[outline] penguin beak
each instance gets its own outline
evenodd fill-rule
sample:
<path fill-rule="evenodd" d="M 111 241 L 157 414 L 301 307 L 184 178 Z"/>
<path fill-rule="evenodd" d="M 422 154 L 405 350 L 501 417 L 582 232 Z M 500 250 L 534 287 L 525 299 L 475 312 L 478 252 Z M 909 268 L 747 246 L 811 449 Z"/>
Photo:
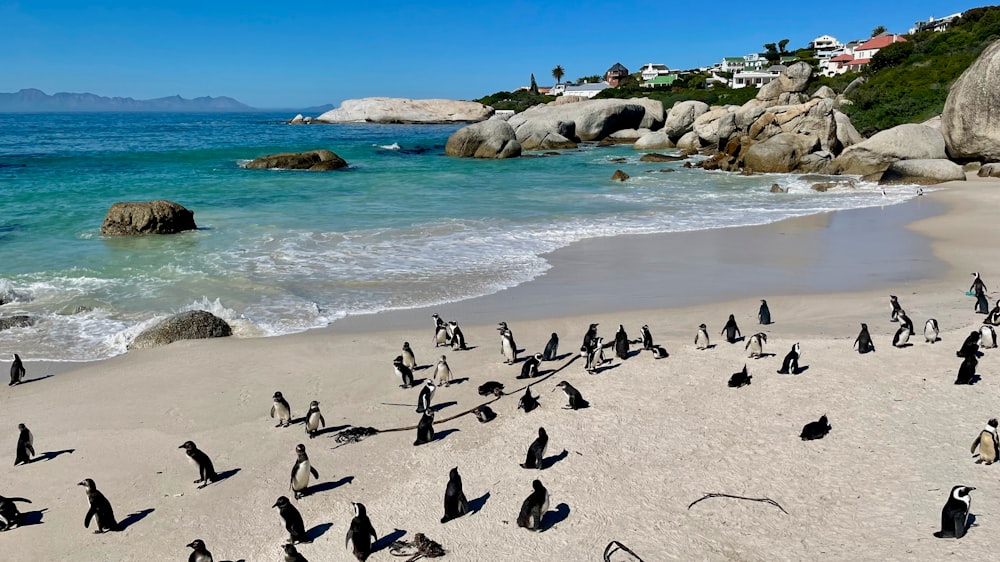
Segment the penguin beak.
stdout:
<path fill-rule="evenodd" d="M 78 482 L 77 486 L 86 486 L 86 482 L 84 481 Z"/>
<path fill-rule="evenodd" d="M 273 508 L 278 507 L 278 502 L 275 502 L 271 507 Z"/>
<path fill-rule="evenodd" d="M 184 447 L 183 443 L 182 445 L 181 445 L 177 448 L 182 449 L 184 448 Z"/>
<path fill-rule="evenodd" d="M 974 487 L 966 487 L 967 491 L 971 491 L 977 489 Z"/>
<path fill-rule="evenodd" d="M 186 546 L 190 548 L 195 548 L 195 543 L 191 542 L 193 543 L 191 543 L 187 545 Z"/>

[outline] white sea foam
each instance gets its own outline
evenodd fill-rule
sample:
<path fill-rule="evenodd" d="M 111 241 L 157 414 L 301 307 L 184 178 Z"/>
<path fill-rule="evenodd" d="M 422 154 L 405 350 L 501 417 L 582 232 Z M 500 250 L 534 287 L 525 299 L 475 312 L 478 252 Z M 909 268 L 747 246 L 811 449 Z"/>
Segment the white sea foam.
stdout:
<path fill-rule="evenodd" d="M 388 145 L 384 145 L 374 144 L 372 145 L 380 149 L 387 150 L 400 150 L 401 148 L 397 141 L 393 143 Z"/>

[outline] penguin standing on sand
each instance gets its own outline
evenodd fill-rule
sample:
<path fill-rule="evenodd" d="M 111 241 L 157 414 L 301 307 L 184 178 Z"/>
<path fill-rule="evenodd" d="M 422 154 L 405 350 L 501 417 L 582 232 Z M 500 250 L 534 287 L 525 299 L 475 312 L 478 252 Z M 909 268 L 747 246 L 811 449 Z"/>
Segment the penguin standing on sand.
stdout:
<path fill-rule="evenodd" d="M 760 325 L 767 325 L 771 324 L 771 314 L 766 300 L 761 299 L 761 303 L 759 309 L 757 317 Z"/>
<path fill-rule="evenodd" d="M 975 294 L 976 301 L 974 307 L 975 313 L 982 314 L 989 314 L 990 311 L 986 293 L 978 290 Z"/>
<path fill-rule="evenodd" d="M 597 337 L 597 331 L 599 324 L 597 323 L 592 323 L 589 327 L 583 338 L 582 349 L 585 349 L 587 353 L 590 353 L 593 348 L 594 348 Z"/>
<path fill-rule="evenodd" d="M 179 448 L 185 449 L 185 453 L 193 464 L 195 464 L 199 472 L 199 479 L 194 481 L 195 484 L 200 484 L 199 489 L 204 487 L 211 483 L 216 481 L 218 477 L 211 460 L 207 454 L 197 448 L 194 442 L 189 440 L 183 443 Z"/>
<path fill-rule="evenodd" d="M 654 347 L 653 338 L 650 331 L 648 325 L 643 325 L 641 329 L 642 338 L 643 350 L 651 351 Z"/>
<path fill-rule="evenodd" d="M 985 284 L 982 280 L 979 272 L 973 272 L 974 280 L 968 292 L 977 293 L 981 292 L 985 294 L 988 290 Z"/>
<path fill-rule="evenodd" d="M 694 341 L 697 349 L 702 350 L 707 349 L 710 345 L 709 336 L 707 331 L 707 327 L 704 323 L 699 325 L 695 340 Z"/>
<path fill-rule="evenodd" d="M 280 496 L 272 506 L 272 508 L 277 507 L 286 529 L 289 534 L 289 541 L 291 544 L 308 543 L 313 542 L 307 535 L 302 517 L 300 513 L 286 496 Z"/>
<path fill-rule="evenodd" d="M 305 417 L 305 432 L 309 435 L 310 439 L 315 438 L 318 432 L 321 427 L 325 428 L 325 420 L 319 408 L 319 402 L 314 400 L 310 402 L 309 409 Z M 411 376 L 411 383 L 412 381 L 412 374 Z"/>
<path fill-rule="evenodd" d="M 435 383 L 431 379 L 427 379 L 425 385 L 421 390 L 418 397 L 418 402 L 416 410 L 417 413 L 422 413 L 430 408 L 431 400 L 436 389 Z"/>
<path fill-rule="evenodd" d="M 501 343 L 500 349 L 502 356 L 503 354 L 505 364 L 512 365 L 517 361 L 517 346 L 513 338 L 512 332 L 508 328 L 503 328 L 500 333 Z"/>
<path fill-rule="evenodd" d="M 288 403 L 283 396 L 281 392 L 275 392 L 273 395 L 273 402 L 270 414 L 271 418 L 277 417 L 279 423 L 274 427 L 287 427 L 290 425 L 292 414 Z"/>
<path fill-rule="evenodd" d="M 926 321 L 924 328 L 924 333 L 925 341 L 932 344 L 938 341 L 939 329 L 937 319 L 931 318 Z"/>
<path fill-rule="evenodd" d="M 902 311 L 901 305 L 899 304 L 897 296 L 893 295 L 890 295 L 890 322 L 897 322 L 899 313 Z"/>
<path fill-rule="evenodd" d="M 207 548 L 203 540 L 197 539 L 186 545 L 187 547 L 193 549 L 193 550 L 189 556 L 188 562 L 213 562 L 213 558 L 211 552 L 207 550 Z"/>
<path fill-rule="evenodd" d="M 959 351 L 956 352 L 956 356 L 961 357 L 978 356 L 979 344 L 981 337 L 981 332 L 978 330 L 972 330 L 964 341 Z"/>
<path fill-rule="evenodd" d="M 542 358 L 542 354 L 537 354 L 530 356 L 523 362 L 520 374 L 515 378 L 520 379 L 536 378 L 539 374 L 539 368 Z"/>
<path fill-rule="evenodd" d="M 33 503 L 26 498 L 14 497 L 8 497 L 0 496 L 0 531 L 10 530 L 20 525 L 21 518 L 21 514 L 14 502 Z"/>
<path fill-rule="evenodd" d="M 346 536 L 346 545 L 352 552 L 359 561 L 364 562 L 371 555 L 373 543 L 378 540 L 377 534 L 373 527 L 363 504 L 351 502 L 354 515 Z"/>
<path fill-rule="evenodd" d="M 630 349 L 630 343 L 626 332 L 623 325 L 620 324 L 619 329 L 616 333 L 614 343 L 615 352 L 617 357 L 623 360 L 627 359 Z"/>
<path fill-rule="evenodd" d="M 553 390 L 562 389 L 567 396 L 568 402 L 567 406 L 564 409 L 578 410 L 589 406 L 589 402 L 585 400 L 580 392 L 567 381 L 560 381 Z"/>
<path fill-rule="evenodd" d="M 988 349 L 997 348 L 997 338 L 995 329 L 991 326 L 985 323 L 980 329 L 980 337 L 979 344 L 981 348 Z"/>
<path fill-rule="evenodd" d="M 435 322 L 435 331 L 432 340 L 436 347 L 450 344 L 450 339 L 447 325 L 443 319 L 436 313 L 431 315 Z"/>
<path fill-rule="evenodd" d="M 404 342 L 402 349 L 402 363 L 408 368 L 412 371 L 417 368 L 417 363 L 413 352 L 408 342 Z"/>
<path fill-rule="evenodd" d="M 532 442 L 527 451 L 525 462 L 520 464 L 521 468 L 543 470 L 544 457 L 548 442 L 548 437 L 544 428 L 540 427 L 538 430 L 538 437 Z"/>
<path fill-rule="evenodd" d="M 98 534 L 110 531 L 118 531 L 119 527 L 118 523 L 114 515 L 112 506 L 105 496 L 97 489 L 93 480 L 88 478 L 77 484 L 85 487 L 90 507 L 85 517 L 85 528 L 89 528 L 90 521 L 95 518 L 97 528 L 94 532 Z"/>
<path fill-rule="evenodd" d="M 435 367 L 435 371 L 433 377 L 437 382 L 438 385 L 446 387 L 450 385 L 452 378 L 452 374 L 445 355 L 442 355 Z"/>
<path fill-rule="evenodd" d="M 548 511 L 549 501 L 549 496 L 547 491 L 540 481 L 536 479 L 532 482 L 533 491 L 523 502 L 517 518 L 517 526 L 536 531 L 540 530 L 542 517 Z"/>
<path fill-rule="evenodd" d="M 826 436 L 829 432 L 831 428 L 828 422 L 827 416 L 823 415 L 818 421 L 807 423 L 803 428 L 800 434 L 800 437 L 803 441 L 820 439 Z"/>
<path fill-rule="evenodd" d="M 559 339 L 557 333 L 552 333 L 550 338 L 545 347 L 541 358 L 545 361 L 552 361 L 556 360 L 558 353 L 558 349 Z"/>
<path fill-rule="evenodd" d="M 739 388 L 751 384 L 752 376 L 748 374 L 746 363 L 740 372 L 732 374 L 728 382 L 728 386 L 732 388 Z"/>
<path fill-rule="evenodd" d="M 892 342 L 893 347 L 900 348 L 905 347 L 908 343 L 909 338 L 911 334 L 910 330 L 905 323 L 901 323 L 900 327 L 897 330 L 894 335 Z"/>
<path fill-rule="evenodd" d="M 448 483 L 446 487 L 444 502 L 444 516 L 441 520 L 441 523 L 445 523 L 453 519 L 463 516 L 469 512 L 468 502 L 463 491 L 462 480 L 457 467 L 450 469 Z"/>
<path fill-rule="evenodd" d="M 413 446 L 417 446 L 428 443 L 434 440 L 435 434 L 433 426 L 434 420 L 434 411 L 431 409 L 425 409 L 417 426 L 417 436 Z"/>
<path fill-rule="evenodd" d="M 976 371 L 978 360 L 975 354 L 965 356 L 959 368 L 955 383 L 956 385 L 963 384 L 971 385 L 976 375 Z"/>
<path fill-rule="evenodd" d="M 993 309 L 991 309 L 987 315 L 987 317 L 984 321 L 984 323 L 990 324 L 995 326 L 1000 325 L 1000 301 L 999 299 Z"/>
<path fill-rule="evenodd" d="M 858 349 L 859 354 L 864 354 L 875 350 L 874 346 L 869 333 L 868 328 L 866 323 L 861 323 L 861 330 L 853 345 Z"/>
<path fill-rule="evenodd" d="M 414 381 L 412 369 L 405 364 L 404 356 L 397 356 L 393 362 L 394 371 L 396 375 L 400 377 L 402 383 L 400 388 L 409 388 L 413 386 Z"/>
<path fill-rule="evenodd" d="M 461 330 L 456 321 L 449 321 L 448 324 L 449 330 L 451 334 L 451 347 L 456 350 L 468 350 L 468 349 L 464 334 Z"/>
<path fill-rule="evenodd" d="M 22 383 L 25 376 L 26 372 L 21 359 L 18 354 L 14 353 L 12 356 L 12 362 L 10 370 L 10 381 L 9 386 L 13 386 Z"/>
<path fill-rule="evenodd" d="M 801 356 L 801 349 L 800 345 L 797 341 L 792 347 L 788 354 L 784 357 L 781 368 L 776 372 L 779 374 L 790 374 L 797 375 L 799 372 L 799 360 Z"/>
<path fill-rule="evenodd" d="M 731 344 L 736 342 L 738 337 L 742 336 L 736 322 L 733 314 L 730 314 L 729 318 L 723 329 L 720 333 L 720 335 L 725 335 L 727 342 Z"/>
<path fill-rule="evenodd" d="M 472 412 L 480 423 L 486 423 L 495 419 L 496 415 L 494 411 L 487 405 L 483 405 L 474 409 Z"/>
<path fill-rule="evenodd" d="M 308 495 L 310 475 L 318 479 L 319 477 L 318 471 L 312 466 L 303 444 L 298 444 L 295 448 L 297 459 L 292 468 L 290 479 L 290 488 L 294 493 L 295 499 L 299 499 L 303 496 Z"/>
<path fill-rule="evenodd" d="M 749 358 L 759 359 L 763 354 L 763 345 L 767 340 L 766 334 L 762 333 L 756 333 L 750 337 L 745 347 L 745 350 L 749 350 Z"/>
<path fill-rule="evenodd" d="M 532 397 L 529 386 L 525 391 L 525 392 L 519 400 L 517 408 L 523 410 L 527 413 L 535 409 L 539 406 L 538 397 Z"/>
<path fill-rule="evenodd" d="M 990 465 L 996 461 L 1000 452 L 1000 438 L 998 438 L 998 420 L 995 418 L 989 420 L 986 426 L 977 437 L 971 446 L 970 454 L 974 454 L 978 446 L 980 453 L 976 464 L 983 463 Z"/>
<path fill-rule="evenodd" d="M 933 533 L 936 538 L 954 538 L 959 539 L 965 536 L 968 526 L 968 521 L 971 504 L 970 492 L 977 488 L 964 486 L 954 486 L 945 505 L 942 510 L 941 519 L 941 531 Z"/>
<path fill-rule="evenodd" d="M 16 448 L 16 452 L 14 465 L 25 464 L 30 463 L 32 458 L 36 455 L 33 445 L 33 435 L 29 429 L 22 423 L 18 424 L 19 436 Z"/>
<path fill-rule="evenodd" d="M 911 319 L 906 314 L 905 310 L 900 309 L 897 316 L 898 320 L 901 325 L 906 327 L 911 335 L 915 332 L 913 324 Z"/>
<path fill-rule="evenodd" d="M 604 346 L 602 337 L 596 337 L 593 343 L 593 347 L 588 354 L 585 367 L 588 373 L 595 374 L 606 361 L 604 354 Z"/>
<path fill-rule="evenodd" d="M 284 562 L 309 562 L 304 556 L 297 551 L 296 547 L 292 544 L 283 544 L 282 548 L 284 552 Z"/>

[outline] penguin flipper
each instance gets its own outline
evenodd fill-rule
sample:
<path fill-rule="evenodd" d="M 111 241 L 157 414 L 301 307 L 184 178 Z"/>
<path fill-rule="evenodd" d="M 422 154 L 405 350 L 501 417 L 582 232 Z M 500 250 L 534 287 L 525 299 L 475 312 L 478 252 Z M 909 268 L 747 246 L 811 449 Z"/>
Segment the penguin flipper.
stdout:
<path fill-rule="evenodd" d="M 310 466 L 310 471 L 314 478 L 319 478 L 319 476 L 318 472 L 314 467 Z"/>
<path fill-rule="evenodd" d="M 355 526 L 351 525 L 347 532 L 345 542 L 345 548 L 350 548 L 354 532 L 354 527 Z"/>
<path fill-rule="evenodd" d="M 273 418 L 275 417 L 276 407 L 275 405 L 272 405 L 272 407 L 270 411 L 270 417 Z"/>
<path fill-rule="evenodd" d="M 320 427 L 324 427 L 325 429 L 325 420 L 321 414 L 319 417 Z"/>
<path fill-rule="evenodd" d="M 34 457 L 36 453 L 31 443 L 29 442 L 26 447 L 27 452 L 29 453 L 31 457 Z"/>
<path fill-rule="evenodd" d="M 968 517 L 967 512 L 959 512 L 954 514 L 953 518 L 954 526 L 954 537 L 957 539 L 963 538 L 966 533 L 966 525 Z"/>
<path fill-rule="evenodd" d="M 980 444 L 981 438 L 981 433 L 974 441 L 972 445 L 970 450 L 970 454 L 974 454 L 977 448 Z"/>
<path fill-rule="evenodd" d="M 96 509 L 92 504 L 85 517 L 85 528 L 89 528 L 89 525 L 92 519 L 96 514 Z"/>

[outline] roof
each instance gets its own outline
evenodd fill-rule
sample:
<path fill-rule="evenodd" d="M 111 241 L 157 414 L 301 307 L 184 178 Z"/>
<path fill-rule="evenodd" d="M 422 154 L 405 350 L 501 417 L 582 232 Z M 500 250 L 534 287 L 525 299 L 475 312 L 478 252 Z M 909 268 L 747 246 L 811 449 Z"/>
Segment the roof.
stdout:
<path fill-rule="evenodd" d="M 725 56 L 724 61 L 731 62 L 737 62 L 742 63 L 746 60 L 742 57 L 726 57 Z"/>
<path fill-rule="evenodd" d="M 830 59 L 831 62 L 849 62 L 854 59 L 853 55 L 847 54 L 843 54 L 836 57 Z"/>
<path fill-rule="evenodd" d="M 677 79 L 677 75 L 660 75 L 650 80 L 643 82 L 646 84 L 657 84 L 668 85 L 673 83 Z"/>
<path fill-rule="evenodd" d="M 898 42 L 904 42 L 907 40 L 903 37 L 898 35 L 886 35 L 873 38 L 867 41 L 855 48 L 856 51 L 863 50 L 881 49 L 891 44 Z"/>
<path fill-rule="evenodd" d="M 623 72 L 627 74 L 628 73 L 628 69 L 621 64 L 620 62 L 616 62 L 611 68 L 609 68 L 608 72 Z"/>
<path fill-rule="evenodd" d="M 866 58 L 862 59 L 855 59 L 849 62 L 847 66 L 857 66 L 866 65 L 870 62 L 871 58 Z"/>

